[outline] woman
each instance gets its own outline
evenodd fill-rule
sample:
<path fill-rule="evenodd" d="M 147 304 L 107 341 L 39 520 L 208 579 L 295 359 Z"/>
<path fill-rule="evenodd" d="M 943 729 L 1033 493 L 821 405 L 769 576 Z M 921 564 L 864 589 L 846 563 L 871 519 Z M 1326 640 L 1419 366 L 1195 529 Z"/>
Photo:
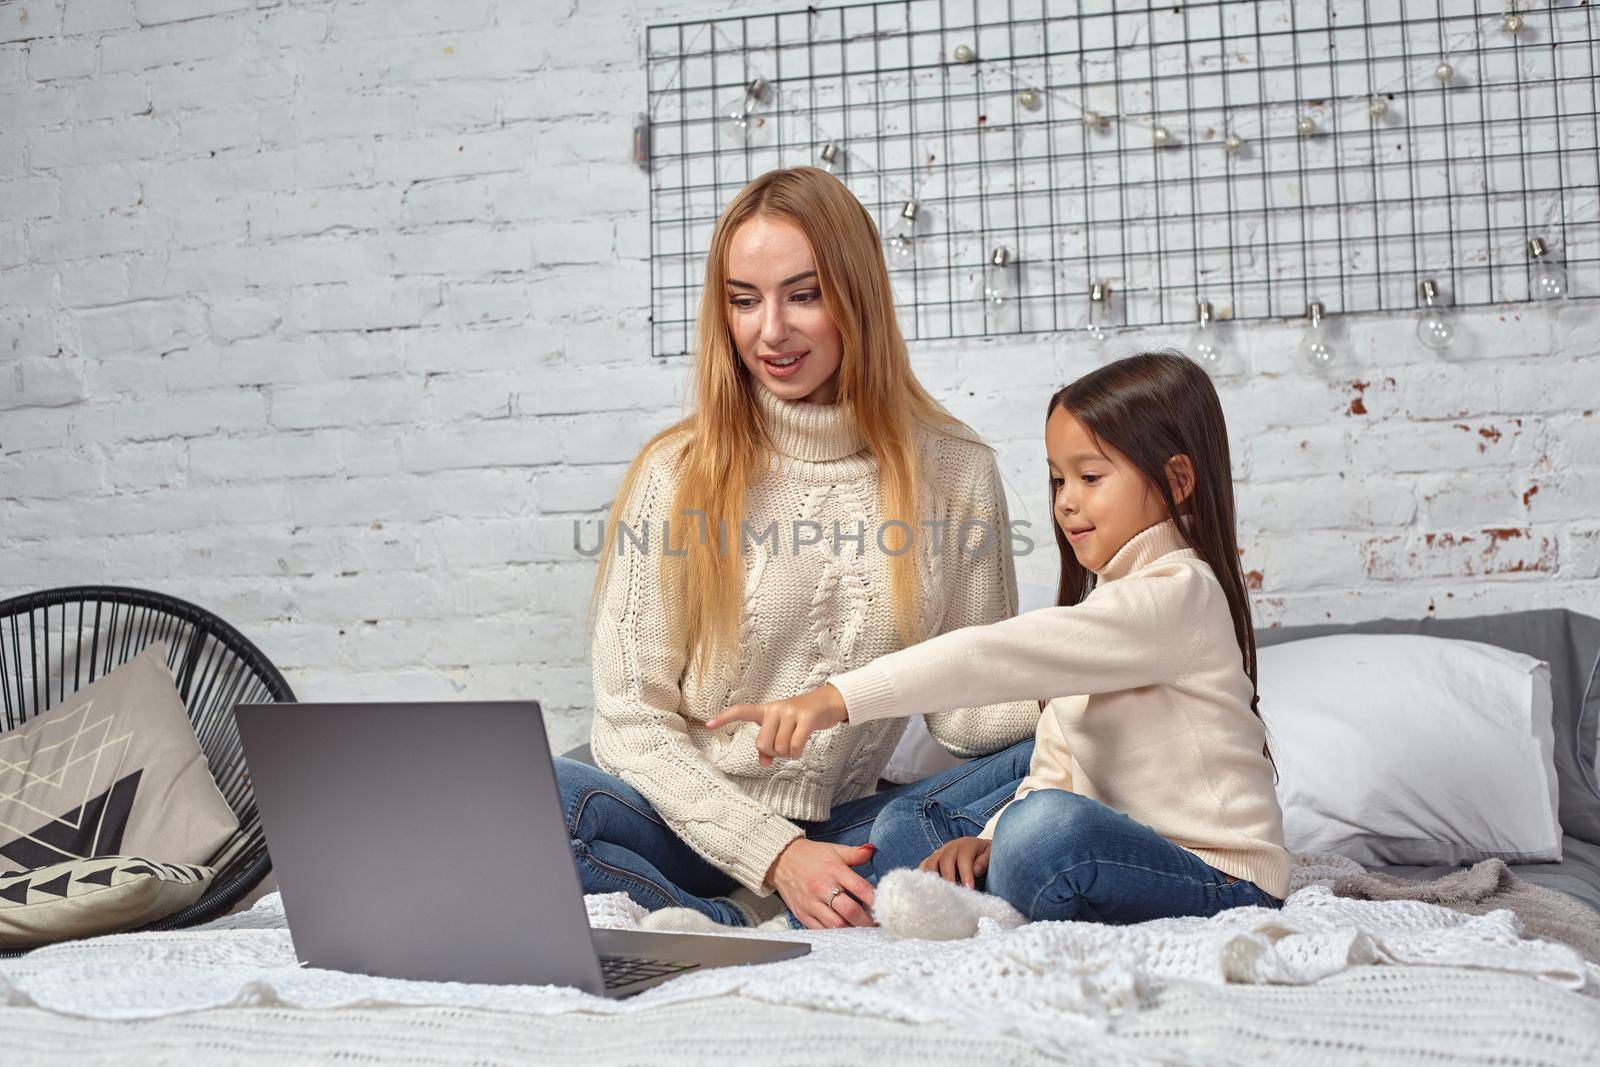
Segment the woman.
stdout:
<path fill-rule="evenodd" d="M 557 767 L 578 866 L 586 892 L 623 891 L 648 908 L 689 907 L 721 923 L 744 926 L 780 912 L 772 893 L 807 928 L 869 925 L 873 878 L 867 837 L 876 812 L 895 796 L 926 795 L 965 807 L 999 806 L 1026 772 L 1039 706 L 1031 702 L 950 711 L 928 718 L 930 733 L 958 756 L 998 753 L 891 792 L 872 794 L 905 723 L 840 728 L 818 736 L 804 759 L 777 767 L 757 755 L 752 726 L 709 732 L 704 722 L 729 704 L 777 699 L 932 635 L 1014 615 L 1016 597 L 1003 492 L 991 451 L 917 383 L 897 324 L 878 235 L 869 215 L 837 179 L 814 167 L 766 173 L 743 189 L 725 209 L 713 233 L 698 321 L 694 413 L 651 439 L 625 475 L 612 510 L 595 591 L 593 752 L 599 769 L 562 759 Z"/>

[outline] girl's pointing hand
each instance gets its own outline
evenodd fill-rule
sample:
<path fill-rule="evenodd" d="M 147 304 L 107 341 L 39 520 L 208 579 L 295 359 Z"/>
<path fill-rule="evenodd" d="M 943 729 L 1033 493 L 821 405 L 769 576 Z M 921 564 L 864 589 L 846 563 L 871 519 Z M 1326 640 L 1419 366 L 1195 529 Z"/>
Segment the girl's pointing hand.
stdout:
<path fill-rule="evenodd" d="M 732 722 L 745 721 L 757 724 L 761 728 L 756 742 L 761 766 L 770 766 L 775 757 L 799 758 L 810 735 L 847 721 L 847 712 L 841 693 L 829 683 L 817 689 L 788 699 L 755 705 L 739 704 L 728 707 L 706 722 L 706 729 L 717 729 Z"/>

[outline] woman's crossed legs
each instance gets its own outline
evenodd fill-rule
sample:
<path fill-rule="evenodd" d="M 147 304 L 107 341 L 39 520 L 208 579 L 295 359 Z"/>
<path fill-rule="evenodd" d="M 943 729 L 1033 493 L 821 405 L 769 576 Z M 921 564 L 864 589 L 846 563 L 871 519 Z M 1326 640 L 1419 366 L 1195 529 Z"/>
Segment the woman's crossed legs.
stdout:
<path fill-rule="evenodd" d="M 623 892 L 650 911 L 673 906 L 690 907 L 725 925 L 745 925 L 751 917 L 728 897 L 739 885 L 733 878 L 704 860 L 669 828 L 642 794 L 617 778 L 586 764 L 558 757 L 555 761 L 562 805 L 584 893 Z M 797 823 L 811 840 L 855 846 L 865 844 L 881 811 L 893 802 L 935 798 L 952 808 L 990 815 L 1009 799 L 1028 770 L 1034 741 L 1028 739 L 1000 752 L 964 763 L 929 778 L 838 805 L 826 820 Z M 871 883 L 890 868 L 875 860 L 856 869 Z"/>

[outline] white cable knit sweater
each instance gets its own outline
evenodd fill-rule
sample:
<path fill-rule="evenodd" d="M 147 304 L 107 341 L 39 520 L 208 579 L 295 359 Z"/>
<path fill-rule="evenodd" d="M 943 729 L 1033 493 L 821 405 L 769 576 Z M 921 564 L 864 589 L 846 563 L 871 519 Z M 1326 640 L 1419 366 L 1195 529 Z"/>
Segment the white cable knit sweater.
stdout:
<path fill-rule="evenodd" d="M 591 746 L 598 766 L 641 791 L 674 832 L 709 861 L 761 896 L 770 892 L 762 880 L 778 854 L 803 831 L 793 821 L 823 820 L 836 804 L 871 793 L 906 724 L 903 719 L 837 727 L 812 739 L 802 759 L 761 768 L 753 742 L 758 728 L 744 723 L 712 734 L 702 723 L 731 703 L 772 701 L 814 688 L 841 672 L 903 647 L 892 612 L 888 556 L 876 545 L 881 516 L 876 464 L 852 415 L 838 406 L 783 401 L 761 388 L 756 392 L 777 450 L 769 475 L 747 490 L 745 523 L 758 534 L 776 521 L 779 541 L 751 539 L 745 559 L 745 602 L 739 625 L 738 662 L 689 672 L 685 652 L 669 639 L 669 613 L 659 594 L 662 522 L 695 523 L 692 517 L 672 516 L 678 449 L 670 440 L 651 453 L 620 516 L 637 535 L 649 530 L 648 552 L 624 536 L 598 603 L 592 662 L 596 702 Z M 919 579 L 918 632 L 928 636 L 1015 615 L 1016 593 L 1004 493 L 992 454 L 983 444 L 929 428 L 920 432 L 919 447 L 927 475 L 921 485 L 920 522 L 948 524 L 915 531 Z M 960 756 L 996 751 L 1034 733 L 1039 705 L 1026 701 L 929 715 L 931 735 Z M 985 553 L 963 551 L 955 543 L 960 524 L 970 518 L 999 534 Z"/>
<path fill-rule="evenodd" d="M 945 635 L 831 680 L 844 699 L 850 721 L 867 727 L 891 717 L 973 700 L 1030 696 L 1051 700 L 1040 723 L 1030 771 L 1016 797 L 1038 789 L 1061 788 L 1098 800 L 1150 827 L 1215 868 L 1282 898 L 1288 890 L 1290 866 L 1262 721 L 1251 711 L 1252 684 L 1244 670 L 1224 589 L 1216 576 L 1169 519 L 1134 536 L 1098 571 L 1096 588 L 1079 604 L 1040 609 L 996 625 Z M 992 837 L 998 817 L 980 835 Z"/>

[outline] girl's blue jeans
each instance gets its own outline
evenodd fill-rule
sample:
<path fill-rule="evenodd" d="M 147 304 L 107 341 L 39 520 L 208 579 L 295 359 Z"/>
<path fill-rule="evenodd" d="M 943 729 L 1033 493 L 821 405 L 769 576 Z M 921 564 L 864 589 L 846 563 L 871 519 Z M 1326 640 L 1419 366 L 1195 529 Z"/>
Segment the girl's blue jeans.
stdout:
<path fill-rule="evenodd" d="M 1124 924 L 1177 916 L 1207 916 L 1245 904 L 1280 908 L 1282 902 L 1244 879 L 1235 881 L 1147 826 L 1097 801 L 1069 791 L 1050 789 L 1032 792 L 1006 809 L 996 826 L 986 878 L 981 887 L 1009 902 L 1030 920 L 1077 920 Z M 962 809 L 940 797 L 903 795 L 881 809 L 870 838 L 878 847 L 874 863 L 879 872 L 915 866 L 950 839 L 978 835 L 994 811 Z"/>
<path fill-rule="evenodd" d="M 678 906 L 691 907 L 726 925 L 746 925 L 745 913 L 726 898 L 739 884 L 729 875 L 706 861 L 668 827 L 643 795 L 624 782 L 592 766 L 558 757 L 555 764 L 562 805 L 584 893 L 623 892 L 649 910 Z M 998 753 L 964 763 L 923 780 L 837 805 L 825 820 L 796 823 L 811 840 L 858 846 L 867 842 L 880 811 L 899 801 L 937 800 L 953 811 L 969 812 L 986 819 L 1010 800 L 1029 767 L 1034 741 L 1030 738 Z M 855 870 L 874 885 L 880 872 L 892 869 L 874 861 Z"/>

